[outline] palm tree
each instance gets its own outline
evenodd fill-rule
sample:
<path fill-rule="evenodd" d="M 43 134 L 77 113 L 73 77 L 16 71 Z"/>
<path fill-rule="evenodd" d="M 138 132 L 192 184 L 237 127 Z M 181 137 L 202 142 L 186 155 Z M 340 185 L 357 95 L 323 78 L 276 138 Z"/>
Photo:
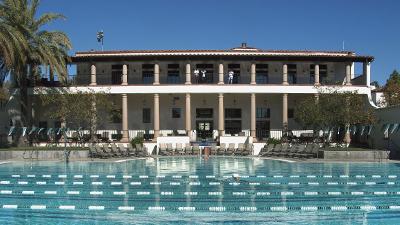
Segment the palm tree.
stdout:
<path fill-rule="evenodd" d="M 33 81 L 40 77 L 40 66 L 48 66 L 58 77 L 60 81 L 65 81 L 67 76 L 68 51 L 72 47 L 69 39 L 66 34 L 60 31 L 48 31 L 41 28 L 54 20 L 66 18 L 63 15 L 54 13 L 46 13 L 36 18 L 37 11 L 40 1 L 38 0 L 0 0 L 0 66 L 2 62 L 3 71 L 9 71 L 20 90 L 22 117 L 23 115 L 22 124 L 27 124 L 27 107 L 28 98 L 27 89 L 29 84 L 28 80 Z"/>

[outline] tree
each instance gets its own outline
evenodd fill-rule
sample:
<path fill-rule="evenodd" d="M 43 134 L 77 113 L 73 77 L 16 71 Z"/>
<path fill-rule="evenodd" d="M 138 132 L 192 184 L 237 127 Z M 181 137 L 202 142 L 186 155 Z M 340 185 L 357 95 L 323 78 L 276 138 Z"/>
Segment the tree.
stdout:
<path fill-rule="evenodd" d="M 385 87 L 384 85 L 383 91 L 385 102 L 388 106 L 399 105 L 400 103 L 400 74 L 395 70 L 394 70 L 387 81 Z"/>
<path fill-rule="evenodd" d="M 372 86 L 376 86 L 374 87 L 379 88 L 381 87 L 378 81 L 373 81 L 369 84 Z"/>
<path fill-rule="evenodd" d="M 64 127 L 73 128 L 71 129 L 77 130 L 80 128 L 84 130 L 89 130 L 91 138 L 94 142 L 96 138 L 97 125 L 99 121 L 104 122 L 114 116 L 112 112 L 115 112 L 115 107 L 109 97 L 104 93 L 97 93 L 92 90 L 73 92 L 67 88 L 50 88 L 45 90 L 44 90 L 39 94 L 39 98 L 41 101 L 41 106 L 47 109 L 45 113 L 49 118 L 62 121 Z M 104 118 L 98 121 L 97 118 Z"/>
<path fill-rule="evenodd" d="M 295 120 L 305 128 L 310 128 L 315 131 L 322 130 L 328 130 L 337 129 L 341 130 L 346 139 L 346 134 L 349 134 L 349 128 L 358 125 L 369 125 L 375 123 L 376 119 L 373 109 L 369 107 L 365 98 L 366 97 L 353 92 L 346 92 L 342 93 L 330 90 L 331 91 L 321 91 L 318 95 L 317 101 L 314 96 L 306 98 L 297 105 L 295 111 Z M 351 140 L 344 140 L 349 143 Z"/>
<path fill-rule="evenodd" d="M 17 126 L 30 126 L 33 121 L 30 120 L 28 102 L 28 86 L 36 79 L 40 77 L 40 66 L 47 66 L 57 75 L 60 81 L 65 81 L 67 76 L 67 64 L 69 60 L 68 53 L 72 46 L 67 35 L 59 31 L 49 31 L 42 28 L 54 20 L 65 18 L 62 14 L 46 13 L 42 15 L 37 15 L 37 11 L 39 6 L 40 0 L 2 0 L 0 3 L 0 70 L 0 74 L 10 74 L 15 82 L 16 87 L 19 88 L 19 94 L 21 110 L 21 120 L 19 120 Z"/>

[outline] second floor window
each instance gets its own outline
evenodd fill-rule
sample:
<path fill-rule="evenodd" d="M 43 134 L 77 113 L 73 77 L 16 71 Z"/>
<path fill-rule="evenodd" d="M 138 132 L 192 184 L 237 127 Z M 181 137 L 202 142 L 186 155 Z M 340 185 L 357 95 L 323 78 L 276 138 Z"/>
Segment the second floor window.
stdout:
<path fill-rule="evenodd" d="M 180 77 L 179 64 L 168 64 L 167 81 L 168 84 L 176 84 L 180 83 Z"/>
<path fill-rule="evenodd" d="M 154 64 L 143 64 L 142 67 L 142 83 L 145 84 L 152 84 L 154 81 Z"/>
<path fill-rule="evenodd" d="M 111 72 L 111 83 L 114 84 L 121 84 L 122 82 L 122 65 L 112 65 Z"/>
<path fill-rule="evenodd" d="M 327 81 L 327 77 L 328 73 L 327 69 L 327 65 L 319 65 L 319 81 L 321 84 L 325 84 Z M 310 66 L 310 84 L 314 84 L 315 82 L 315 65 L 313 64 L 311 65 Z"/>
<path fill-rule="evenodd" d="M 289 64 L 287 65 L 288 69 L 288 82 L 291 84 L 297 84 L 297 69 L 296 64 Z"/>
<path fill-rule="evenodd" d="M 256 64 L 256 83 L 259 84 L 267 84 L 269 82 L 268 77 L 268 64 Z"/>
<path fill-rule="evenodd" d="M 228 64 L 228 71 L 232 71 L 233 73 L 233 78 L 232 83 L 235 84 L 241 83 L 240 82 L 240 64 Z M 225 83 L 229 83 L 229 81 L 228 79 L 228 82 Z M 229 77 L 227 78 L 229 79 Z"/>
<path fill-rule="evenodd" d="M 197 76 L 195 73 L 195 76 L 194 81 L 197 83 L 203 83 L 208 84 L 213 83 L 213 82 L 214 64 L 198 64 L 197 63 L 196 68 L 199 72 L 199 73 Z"/>

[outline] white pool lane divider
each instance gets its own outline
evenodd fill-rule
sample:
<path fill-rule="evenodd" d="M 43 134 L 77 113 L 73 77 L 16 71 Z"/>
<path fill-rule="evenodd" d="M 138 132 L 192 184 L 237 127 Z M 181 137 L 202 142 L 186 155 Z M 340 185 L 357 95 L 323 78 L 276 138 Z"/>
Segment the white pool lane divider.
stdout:
<path fill-rule="evenodd" d="M 13 162 L 11 161 L 2 161 L 4 162 L 0 162 L 0 165 L 4 164 L 8 164 Z"/>

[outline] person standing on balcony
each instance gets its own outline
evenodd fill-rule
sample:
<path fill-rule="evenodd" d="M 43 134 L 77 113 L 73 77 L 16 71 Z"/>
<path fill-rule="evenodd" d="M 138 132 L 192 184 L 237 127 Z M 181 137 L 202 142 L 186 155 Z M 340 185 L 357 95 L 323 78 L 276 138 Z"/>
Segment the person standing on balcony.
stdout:
<path fill-rule="evenodd" d="M 194 70 L 195 79 L 196 83 L 199 83 L 199 70 L 197 69 Z"/>
<path fill-rule="evenodd" d="M 233 71 L 229 71 L 228 76 L 228 84 L 232 84 L 233 82 L 234 72 Z"/>
<path fill-rule="evenodd" d="M 206 73 L 207 71 L 206 70 L 203 70 L 201 71 L 202 75 L 202 81 L 205 82 L 206 80 Z"/>

